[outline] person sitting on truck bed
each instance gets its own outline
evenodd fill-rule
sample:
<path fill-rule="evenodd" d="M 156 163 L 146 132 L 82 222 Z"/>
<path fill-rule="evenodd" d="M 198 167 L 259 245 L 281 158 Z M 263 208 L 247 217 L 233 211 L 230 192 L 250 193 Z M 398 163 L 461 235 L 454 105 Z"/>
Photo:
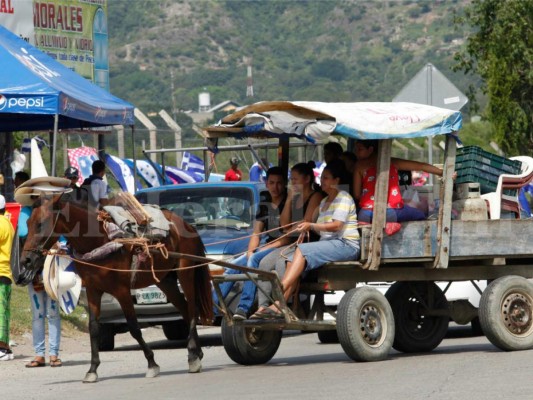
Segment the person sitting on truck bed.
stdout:
<path fill-rule="evenodd" d="M 298 163 L 291 168 L 290 175 L 291 184 L 289 194 L 281 216 L 281 226 L 290 226 L 288 230 L 294 230 L 294 225 L 289 224 L 302 221 L 315 222 L 318 212 L 318 208 L 324 195 L 319 186 L 315 184 L 315 178 L 313 168 L 315 163 L 311 161 L 307 163 Z M 263 258 L 259 265 L 259 269 L 265 271 L 276 271 L 281 278 L 285 271 L 285 265 L 284 258 L 290 256 L 294 251 L 293 244 L 301 234 L 295 231 L 294 234 L 287 236 L 282 239 L 283 246 L 276 249 Z M 257 282 L 257 286 L 262 290 L 257 290 L 258 306 L 258 310 L 259 314 L 268 307 L 271 290 L 271 286 L 270 281 L 266 280 Z M 311 232 L 304 237 L 303 242 L 317 242 L 321 237 L 315 232 Z"/>
<path fill-rule="evenodd" d="M 266 176 L 266 185 L 269 195 L 266 201 L 260 204 L 254 225 L 254 234 L 250 239 L 247 252 L 232 261 L 233 264 L 253 268 L 258 268 L 260 262 L 265 256 L 278 247 L 283 245 L 283 242 L 276 240 L 281 234 L 277 229 L 280 225 L 280 215 L 284 208 L 287 196 L 287 181 L 281 167 L 273 167 L 268 169 Z M 255 284 L 251 281 L 245 281 L 241 295 L 239 304 L 233 316 L 233 320 L 243 320 L 247 318 L 255 298 L 256 288 Z M 219 287 L 224 298 L 228 295 L 235 282 L 228 281 L 222 283 Z M 263 231 L 268 231 L 267 236 L 267 245 L 260 247 L 260 236 Z M 237 274 L 242 272 L 236 269 L 231 269 L 226 272 L 228 274 Z"/>
<path fill-rule="evenodd" d="M 372 222 L 377 170 L 377 140 L 365 140 L 359 141 L 355 144 L 355 153 L 357 157 L 357 161 L 353 178 L 353 195 L 359 207 L 358 217 L 361 222 Z M 421 171 L 433 174 L 438 176 L 442 176 L 444 170 L 430 164 L 396 158 L 391 158 L 391 163 L 389 175 L 388 200 L 387 205 L 386 220 L 389 222 L 397 222 L 421 220 L 427 218 L 422 211 L 404 204 L 401 193 L 398 174 L 398 170 Z"/>
<path fill-rule="evenodd" d="M 319 242 L 298 244 L 293 256 L 287 260 L 287 268 L 282 280 L 282 286 L 285 300 L 289 300 L 295 292 L 301 275 L 304 271 L 310 271 L 330 262 L 355 260 L 359 258 L 360 252 L 360 238 L 357 226 L 357 217 L 355 204 L 350 194 L 338 189 L 343 172 L 342 168 L 335 164 L 326 166 L 321 176 L 321 188 L 327 195 L 320 203 L 318 217 L 316 223 L 302 222 L 296 227 L 299 232 L 307 232 L 314 231 L 320 234 Z M 255 318 L 276 318 L 281 316 L 276 306 L 273 305 L 261 312 L 254 314 Z"/>

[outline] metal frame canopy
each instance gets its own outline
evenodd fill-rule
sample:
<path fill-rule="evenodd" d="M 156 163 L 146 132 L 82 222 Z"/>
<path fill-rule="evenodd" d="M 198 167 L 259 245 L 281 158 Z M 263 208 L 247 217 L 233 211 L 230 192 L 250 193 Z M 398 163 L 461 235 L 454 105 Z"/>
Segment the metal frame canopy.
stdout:
<path fill-rule="evenodd" d="M 398 139 L 448 134 L 458 131 L 462 125 L 462 117 L 460 112 L 417 103 L 387 102 L 332 103 L 293 101 L 274 101 L 272 102 L 260 102 L 243 108 L 227 116 L 216 124 L 205 129 L 207 136 L 213 138 L 224 136 L 240 137 L 257 136 L 279 137 L 284 136 L 297 136 L 313 142 L 326 139 L 333 133 L 360 140 L 379 139 Z"/>
<path fill-rule="evenodd" d="M 116 97 L 72 71 L 0 25 L 0 58 L 2 65 L 2 73 L 0 77 L 0 132 L 31 130 L 65 129 L 69 128 L 78 129 L 114 125 L 134 125 L 133 105 Z"/>

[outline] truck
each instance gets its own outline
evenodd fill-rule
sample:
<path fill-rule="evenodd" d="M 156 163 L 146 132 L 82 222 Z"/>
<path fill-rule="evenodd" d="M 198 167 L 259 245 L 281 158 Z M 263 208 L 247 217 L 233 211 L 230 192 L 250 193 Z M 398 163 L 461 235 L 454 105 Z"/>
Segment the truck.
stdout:
<path fill-rule="evenodd" d="M 311 272 L 301 282 L 299 292 L 315 296 L 314 306 L 304 311 L 292 309 L 283 298 L 279 277 L 274 273 L 240 267 L 243 274 L 233 275 L 231 279 L 270 280 L 272 287 L 271 300 L 279 302 L 283 319 L 233 321 L 227 308 L 222 324 L 222 340 L 228 356 L 237 363 L 250 365 L 268 362 L 276 353 L 284 330 L 335 332 L 345 353 L 355 361 L 374 361 L 386 359 L 392 348 L 402 352 L 425 352 L 435 349 L 444 338 L 450 319 L 464 325 L 478 318 L 482 331 L 494 346 L 506 351 L 531 349 L 533 345 L 533 285 L 528 279 L 533 277 L 533 252 L 529 239 L 533 233 L 533 221 L 521 219 L 514 213 L 508 218 L 502 218 L 492 204 L 484 218 L 452 217 L 454 187 L 459 183 L 485 183 L 485 154 L 473 160 L 461 182 L 455 176 L 459 131 L 462 125 L 462 113 L 435 107 L 410 103 L 333 103 L 276 101 L 252 104 L 225 117 L 218 123 L 204 130 L 212 146 L 220 138 L 230 137 L 279 138 L 279 165 L 288 168 L 290 140 L 320 141 L 334 134 L 357 140 L 378 139 L 379 143 L 374 217 L 371 225 L 361 226 L 361 256 L 359 260 L 331 263 Z M 400 231 L 390 236 L 385 234 L 387 197 L 392 140 L 443 135 L 445 142 L 443 174 L 436 200 L 439 206 L 434 219 L 402 222 Z M 438 283 L 473 282 L 481 294 L 478 308 L 466 301 L 449 302 Z M 516 174 L 499 171 L 491 189 L 501 194 L 501 176 L 508 175 L 516 177 L 516 182 L 506 187 L 514 190 L 533 176 L 533 158 L 521 157 L 519 170 Z M 324 295 L 339 291 L 346 291 L 337 307 L 333 309 L 323 302 Z M 394 282 L 384 295 L 371 285 L 377 282 Z M 214 277 L 215 287 L 227 277 Z M 496 170 L 501 166 L 503 160 L 497 160 Z M 479 281 L 489 283 L 484 290 Z"/>

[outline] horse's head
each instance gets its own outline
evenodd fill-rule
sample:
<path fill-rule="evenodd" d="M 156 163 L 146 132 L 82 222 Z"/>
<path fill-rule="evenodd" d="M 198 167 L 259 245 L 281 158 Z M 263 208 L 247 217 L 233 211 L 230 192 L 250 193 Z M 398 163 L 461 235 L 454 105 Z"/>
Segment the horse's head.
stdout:
<path fill-rule="evenodd" d="M 45 250 L 49 250 L 59 237 L 59 233 L 56 232 L 56 225 L 61 213 L 62 204 L 60 200 L 61 195 L 43 195 L 36 198 L 33 206 L 31 215 L 27 222 L 28 232 L 21 256 L 21 269 L 19 278 L 17 284 L 22 285 L 26 285 L 30 283 L 43 265 L 45 256 Z"/>

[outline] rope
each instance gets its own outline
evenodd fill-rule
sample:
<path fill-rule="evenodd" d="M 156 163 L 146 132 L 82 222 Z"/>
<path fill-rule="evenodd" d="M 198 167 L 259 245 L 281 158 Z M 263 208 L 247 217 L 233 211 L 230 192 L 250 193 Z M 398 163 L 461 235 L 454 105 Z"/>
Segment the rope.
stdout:
<path fill-rule="evenodd" d="M 219 244 L 228 243 L 234 241 L 239 241 L 246 238 L 251 238 L 255 236 L 258 236 L 278 230 L 282 230 L 293 225 L 300 223 L 302 221 L 298 221 L 291 223 L 275 228 L 258 233 L 245 236 L 237 238 L 225 240 L 217 242 L 210 243 L 204 246 L 206 247 Z M 287 235 L 284 235 L 280 237 L 283 237 Z M 293 232 L 292 230 L 289 234 Z"/>
<path fill-rule="evenodd" d="M 55 256 L 63 257 L 78 263 L 105 270 L 119 272 L 135 273 L 140 272 L 142 273 L 151 272 L 156 283 L 161 281 L 156 277 L 154 268 L 153 259 L 150 253 L 150 248 L 155 248 L 159 250 L 164 258 L 167 259 L 169 255 L 168 250 L 163 243 L 148 244 L 149 240 L 140 236 L 139 238 L 117 238 L 112 241 L 128 245 L 142 247 L 148 255 L 151 261 L 151 266 L 150 271 L 146 270 L 140 270 L 134 271 L 117 269 L 100 265 L 77 259 L 65 254 L 60 254 L 54 253 Z M 232 239 L 225 241 L 221 241 L 216 243 L 224 243 L 236 240 L 242 240 L 243 238 L 256 236 L 276 230 L 280 230 L 293 225 L 301 223 L 298 221 L 280 227 L 236 239 Z M 181 270 L 180 271 L 198 268 L 211 264 L 211 262 L 207 262 L 186 267 L 180 267 L 169 269 L 161 269 L 157 272 L 171 272 Z M 282 257 L 289 259 L 283 252 L 303 242 L 306 233 L 301 233 L 296 242 L 287 246 L 281 253 Z M 259 249 L 282 239 L 295 232 L 293 230 L 286 233 L 266 244 L 256 247 Z M 247 253 L 247 251 L 226 257 L 215 261 L 225 261 L 230 260 Z M 49 251 L 43 251 L 43 253 L 48 255 L 53 254 Z"/>

